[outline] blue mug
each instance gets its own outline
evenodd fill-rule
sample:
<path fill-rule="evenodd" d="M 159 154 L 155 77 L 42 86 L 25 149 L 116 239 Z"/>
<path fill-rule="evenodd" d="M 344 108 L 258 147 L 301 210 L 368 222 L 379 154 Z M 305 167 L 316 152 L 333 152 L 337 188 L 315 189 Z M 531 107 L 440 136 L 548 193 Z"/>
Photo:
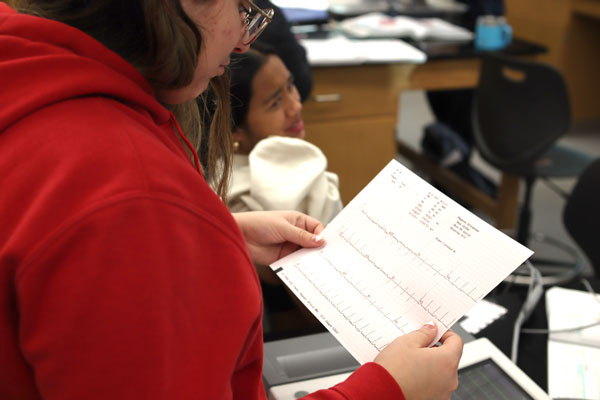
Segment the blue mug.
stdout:
<path fill-rule="evenodd" d="M 478 50 L 498 50 L 507 46 L 512 41 L 512 30 L 511 26 L 507 24 L 505 18 L 501 17 L 488 15 L 479 17 L 477 21 L 475 33 L 475 48 Z"/>

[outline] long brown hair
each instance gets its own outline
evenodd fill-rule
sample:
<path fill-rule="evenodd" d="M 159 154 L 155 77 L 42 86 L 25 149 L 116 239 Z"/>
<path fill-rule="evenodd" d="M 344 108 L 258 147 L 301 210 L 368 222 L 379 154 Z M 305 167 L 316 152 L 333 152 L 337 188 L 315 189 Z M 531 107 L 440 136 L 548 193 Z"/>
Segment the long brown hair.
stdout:
<path fill-rule="evenodd" d="M 72 0 L 11 0 L 18 11 L 65 23 L 90 35 L 133 65 L 156 90 L 184 87 L 192 81 L 199 57 L 202 41 L 202 36 L 197 26 L 186 14 L 181 5 L 181 0 L 140 0 L 134 1 L 112 0 L 94 0 L 90 1 Z M 219 77 L 211 79 L 211 88 L 215 95 L 215 113 L 204 146 L 207 150 L 206 164 L 203 173 L 207 181 L 224 200 L 226 195 L 231 167 L 232 140 L 230 123 L 229 84 L 227 77 Z M 198 152 L 201 144 L 201 121 L 196 100 L 181 104 L 164 106 L 172 111 L 186 136 Z"/>

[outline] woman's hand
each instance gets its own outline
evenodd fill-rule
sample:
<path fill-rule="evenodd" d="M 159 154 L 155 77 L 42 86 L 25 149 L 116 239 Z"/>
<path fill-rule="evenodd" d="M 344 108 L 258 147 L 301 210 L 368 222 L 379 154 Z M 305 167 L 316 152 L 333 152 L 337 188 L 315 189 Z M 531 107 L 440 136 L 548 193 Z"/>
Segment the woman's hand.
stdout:
<path fill-rule="evenodd" d="M 375 358 L 374 362 L 380 364 L 393 376 L 400 386 L 407 400 L 450 399 L 451 394 L 458 386 L 458 364 L 462 355 L 463 341 L 457 334 L 449 330 L 440 338 L 441 346 L 426 347 L 434 340 L 437 329 L 434 325 L 426 325 L 419 329 L 396 339 L 391 343 Z"/>
<path fill-rule="evenodd" d="M 317 240 L 317 236 L 325 227 L 316 219 L 296 211 L 257 211 L 253 212 L 234 213 L 233 215 L 241 230 L 246 242 L 250 256 L 254 263 L 268 265 L 302 247 L 317 247 L 323 245 L 323 240 Z"/>

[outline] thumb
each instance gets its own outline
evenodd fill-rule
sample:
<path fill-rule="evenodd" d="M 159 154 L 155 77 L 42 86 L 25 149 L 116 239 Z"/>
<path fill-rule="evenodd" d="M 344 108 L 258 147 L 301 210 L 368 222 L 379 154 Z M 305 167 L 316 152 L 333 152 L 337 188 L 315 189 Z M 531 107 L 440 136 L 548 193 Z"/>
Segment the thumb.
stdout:
<path fill-rule="evenodd" d="M 437 332 L 437 327 L 433 321 L 430 321 L 425 324 L 419 329 L 407 334 L 409 341 L 417 346 L 422 348 L 431 346 Z"/>
<path fill-rule="evenodd" d="M 315 235 L 315 234 L 304 229 L 289 225 L 289 230 L 285 235 L 285 240 L 293 243 L 302 247 L 316 247 L 320 246 L 324 243 L 324 239 L 319 235 Z"/>

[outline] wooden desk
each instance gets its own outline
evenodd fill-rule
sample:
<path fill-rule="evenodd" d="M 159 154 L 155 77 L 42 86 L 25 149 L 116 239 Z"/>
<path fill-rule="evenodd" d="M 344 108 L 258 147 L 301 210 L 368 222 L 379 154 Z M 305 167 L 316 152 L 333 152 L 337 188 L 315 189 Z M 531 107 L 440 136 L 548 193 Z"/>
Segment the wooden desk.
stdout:
<path fill-rule="evenodd" d="M 476 58 L 430 61 L 421 65 L 405 64 L 372 65 L 314 68 L 314 83 L 312 97 L 305 102 L 303 112 L 308 140 L 320 147 L 329 159 L 329 169 L 339 175 L 342 199 L 346 205 L 398 152 L 412 163 L 415 168 L 423 171 L 467 203 L 489 215 L 498 228 L 513 228 L 515 223 L 518 197 L 518 178 L 504 174 L 501 181 L 497 199 L 491 198 L 450 171 L 431 162 L 416 150 L 401 142 L 396 145 L 395 134 L 399 97 L 401 90 L 432 90 L 475 87 L 478 78 L 480 63 Z"/>

